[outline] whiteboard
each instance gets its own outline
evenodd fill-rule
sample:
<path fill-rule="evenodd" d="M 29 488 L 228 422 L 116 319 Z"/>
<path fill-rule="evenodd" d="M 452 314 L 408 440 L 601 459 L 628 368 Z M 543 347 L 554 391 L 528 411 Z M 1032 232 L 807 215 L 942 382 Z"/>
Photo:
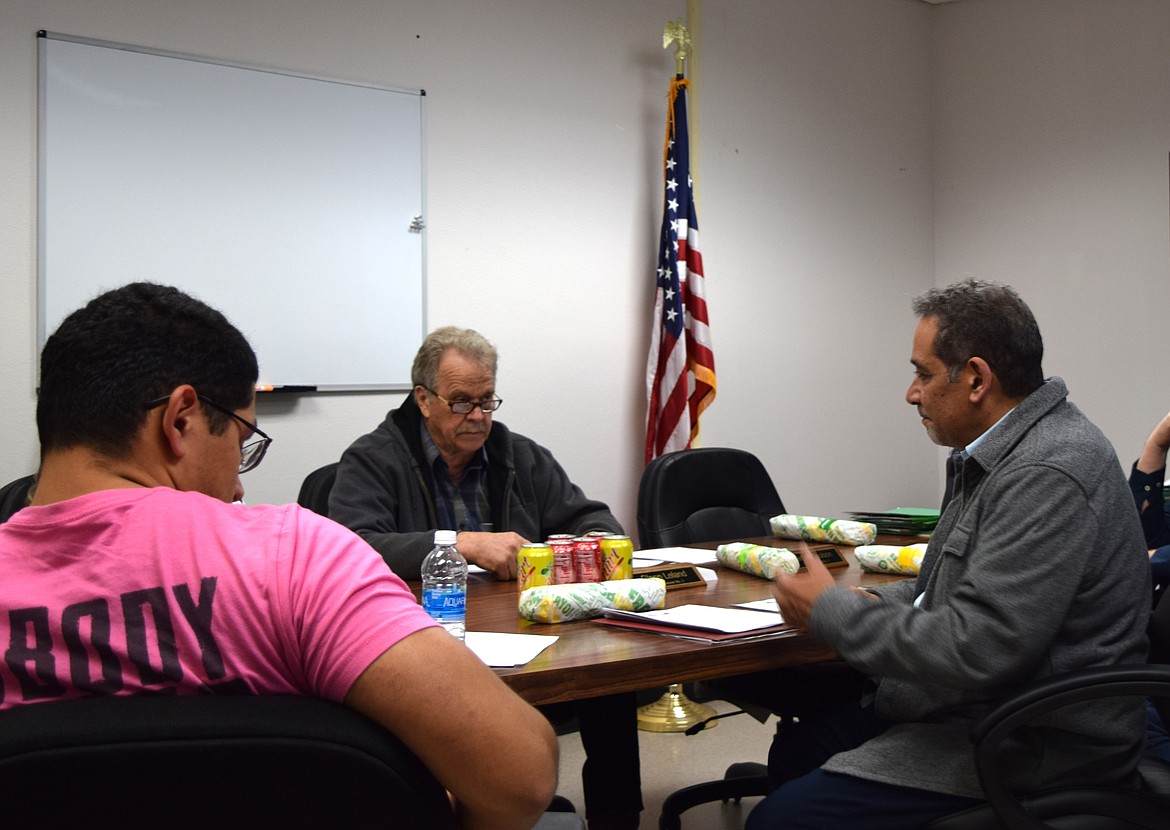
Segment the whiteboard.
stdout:
<path fill-rule="evenodd" d="M 261 385 L 324 389 L 410 389 L 409 367 L 425 332 L 422 113 L 423 92 L 365 86 L 42 32 L 39 41 L 38 280 L 39 346 L 67 314 L 104 290 L 140 280 L 176 285 L 219 309 L 248 337 L 259 357 Z"/>

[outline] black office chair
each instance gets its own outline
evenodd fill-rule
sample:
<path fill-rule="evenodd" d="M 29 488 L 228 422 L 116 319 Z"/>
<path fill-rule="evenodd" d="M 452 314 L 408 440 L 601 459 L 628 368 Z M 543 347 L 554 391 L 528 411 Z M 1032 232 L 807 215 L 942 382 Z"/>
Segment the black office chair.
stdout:
<path fill-rule="evenodd" d="M 300 489 L 297 499 L 298 504 L 328 518 L 328 508 L 329 496 L 336 478 L 339 462 L 332 462 L 313 471 L 306 477 Z"/>
<path fill-rule="evenodd" d="M 770 518 L 786 510 L 765 468 L 753 454 L 739 449 L 711 447 L 677 451 L 655 458 L 644 470 L 638 490 L 637 517 L 640 547 L 647 548 L 770 535 Z M 700 783 L 673 792 L 664 801 L 659 820 L 659 830 L 679 830 L 681 813 L 700 804 L 769 794 L 770 788 L 765 764 L 748 762 L 730 765 L 723 779 Z"/>
<path fill-rule="evenodd" d="M 1002 702 L 975 726 L 972 733 L 977 771 L 988 803 L 939 819 L 929 825 L 929 830 L 1044 830 L 1051 827 L 1065 830 L 1163 830 L 1170 825 L 1170 765 L 1155 756 L 1145 756 L 1138 767 L 1141 789 L 1093 786 L 1063 787 L 1021 797 L 1010 792 L 998 763 L 1000 743 L 1017 728 L 1063 706 L 1089 700 L 1119 696 L 1141 696 L 1155 699 L 1164 722 L 1170 713 L 1170 666 L 1160 662 L 1170 658 L 1170 604 L 1160 603 L 1150 618 L 1151 664 L 1098 667 L 1075 671 L 1039 681 Z"/>
<path fill-rule="evenodd" d="M 24 705 L 0 712 L 0 801 L 4 806 L 4 824 L 10 827 L 143 827 L 164 825 L 169 828 L 338 827 L 424 830 L 457 827 L 445 791 L 419 760 L 385 729 L 342 705 L 311 698 L 286 696 L 154 696 L 98 697 Z"/>
<path fill-rule="evenodd" d="M 0 488 L 0 523 L 6 522 L 11 516 L 28 504 L 30 492 L 35 482 L 35 475 L 26 475 L 11 482 Z"/>
<path fill-rule="evenodd" d="M 640 546 L 646 548 L 669 546 L 771 534 L 769 518 L 785 512 L 783 504 L 766 470 L 755 456 L 744 450 L 712 447 L 671 452 L 653 460 L 644 471 L 639 485 L 637 515 Z"/>

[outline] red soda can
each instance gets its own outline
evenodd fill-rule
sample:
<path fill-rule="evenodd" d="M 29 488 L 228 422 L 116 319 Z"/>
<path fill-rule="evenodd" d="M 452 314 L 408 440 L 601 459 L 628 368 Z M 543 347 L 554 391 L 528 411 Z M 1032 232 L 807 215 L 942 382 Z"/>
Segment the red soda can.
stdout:
<path fill-rule="evenodd" d="M 575 582 L 574 551 L 574 545 L 571 539 L 554 539 L 550 538 L 549 543 L 553 558 L 550 584 L 567 584 Z"/>
<path fill-rule="evenodd" d="M 577 582 L 600 582 L 603 578 L 601 546 L 597 537 L 578 537 L 573 540 L 573 563 Z"/>

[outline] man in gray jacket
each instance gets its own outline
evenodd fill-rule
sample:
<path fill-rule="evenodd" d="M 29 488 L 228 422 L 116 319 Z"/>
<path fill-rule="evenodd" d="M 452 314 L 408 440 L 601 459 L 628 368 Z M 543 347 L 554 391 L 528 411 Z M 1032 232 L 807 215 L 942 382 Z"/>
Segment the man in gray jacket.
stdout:
<path fill-rule="evenodd" d="M 750 816 L 748 830 L 778 827 L 882 830 L 920 827 L 937 817 L 977 803 L 981 796 L 968 735 L 971 725 L 998 701 L 1031 681 L 1081 668 L 1145 660 L 1150 580 L 1143 539 L 1122 469 L 1109 442 L 1071 402 L 1060 378 L 1042 378 L 1042 338 L 1031 312 L 1010 287 L 969 280 L 916 297 L 917 325 L 911 359 L 915 372 L 905 400 L 916 408 L 931 441 L 952 448 L 953 490 L 915 580 L 903 580 L 868 593 L 837 588 L 818 560 L 806 558 L 807 573 L 778 579 L 773 590 L 785 615 L 877 681 L 873 694 L 828 723 L 805 723 L 775 743 L 769 768 L 781 785 Z M 1143 742 L 1144 714 L 1140 698 L 1072 706 L 1018 732 L 1003 761 L 1013 788 L 1024 792 L 1071 783 L 1130 784 Z"/>
<path fill-rule="evenodd" d="M 623 529 L 604 503 L 586 498 L 546 448 L 492 420 L 502 401 L 496 395 L 497 352 L 492 344 L 476 331 L 446 326 L 427 335 L 412 365 L 413 393 L 372 432 L 356 440 L 342 456 L 329 502 L 330 517 L 364 537 L 402 579 L 419 579 L 422 561 L 432 547 L 435 528 L 458 530 L 457 548 L 466 558 L 502 579 L 516 578 L 516 555 L 523 542 L 542 541 L 553 533 L 583 534 L 593 529 L 621 533 Z M 588 823 L 591 830 L 636 830 L 642 808 L 635 693 L 599 697 L 542 709 L 554 722 L 575 714 L 587 758 L 582 773 Z"/>

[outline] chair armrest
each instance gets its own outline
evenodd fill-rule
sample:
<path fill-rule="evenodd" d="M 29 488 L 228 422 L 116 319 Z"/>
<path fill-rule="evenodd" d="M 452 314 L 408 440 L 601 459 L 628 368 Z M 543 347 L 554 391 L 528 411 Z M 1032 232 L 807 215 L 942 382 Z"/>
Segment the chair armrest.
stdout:
<path fill-rule="evenodd" d="M 1141 664 L 1088 668 L 1045 679 L 1029 685 L 997 706 L 977 723 L 971 731 L 971 738 L 975 745 L 975 765 L 987 800 L 1001 820 L 1009 827 L 1043 829 L 1050 827 L 1035 818 L 1023 808 L 1000 775 L 997 760 L 1000 743 L 1020 726 L 1044 714 L 1070 704 L 1096 699 L 1127 696 L 1146 697 L 1170 697 L 1170 665 Z"/>

